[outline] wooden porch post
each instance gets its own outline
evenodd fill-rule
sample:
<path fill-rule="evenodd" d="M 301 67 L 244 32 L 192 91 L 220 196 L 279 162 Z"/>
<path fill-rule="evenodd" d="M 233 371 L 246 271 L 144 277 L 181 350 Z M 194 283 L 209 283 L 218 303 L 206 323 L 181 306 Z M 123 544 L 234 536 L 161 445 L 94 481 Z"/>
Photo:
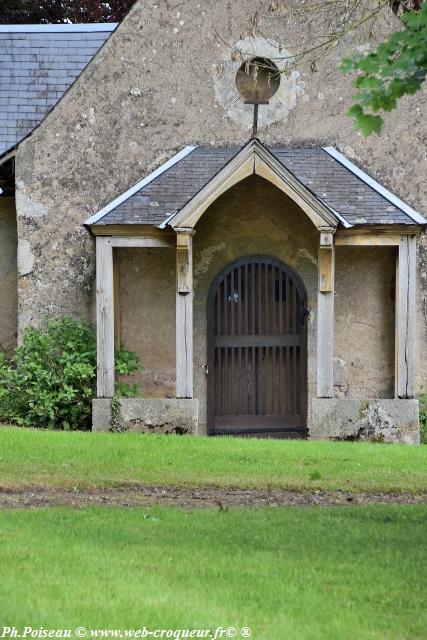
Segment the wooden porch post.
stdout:
<path fill-rule="evenodd" d="M 400 398 L 412 398 L 415 394 L 415 351 L 416 297 L 416 236 L 405 235 L 401 237 L 397 253 L 396 278 L 396 320 L 395 343 L 395 397 Z"/>
<path fill-rule="evenodd" d="M 96 241 L 96 305 L 97 327 L 97 397 L 102 398 L 112 398 L 114 394 L 114 305 L 113 282 L 113 255 L 111 238 L 107 236 L 97 236 Z"/>
<path fill-rule="evenodd" d="M 317 320 L 317 398 L 333 398 L 333 346 L 334 324 L 334 276 L 335 264 L 334 237 L 332 231 L 322 231 L 320 235 L 318 269 L 318 297 Z"/>
<path fill-rule="evenodd" d="M 176 272 L 177 276 L 176 285 L 176 398 L 193 398 L 193 283 L 192 230 L 177 232 L 176 263 Z"/>

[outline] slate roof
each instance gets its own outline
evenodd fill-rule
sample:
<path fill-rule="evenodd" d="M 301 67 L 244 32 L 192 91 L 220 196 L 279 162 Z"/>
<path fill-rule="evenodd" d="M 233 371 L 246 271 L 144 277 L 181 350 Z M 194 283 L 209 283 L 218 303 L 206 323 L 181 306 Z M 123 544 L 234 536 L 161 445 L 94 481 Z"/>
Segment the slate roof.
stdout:
<path fill-rule="evenodd" d="M 74 25 L 0 25 L 0 156 L 12 148 L 40 123 L 91 60 L 115 28 L 117 24 L 92 24 Z"/>
<path fill-rule="evenodd" d="M 408 225 L 418 224 L 413 218 L 404 211 L 410 208 L 401 203 L 403 208 L 393 203 L 359 177 L 355 173 L 335 159 L 324 148 L 294 148 L 273 147 L 268 148 L 281 163 L 285 167 L 320 200 L 340 215 L 349 226 L 362 224 L 367 225 L 395 224 Z M 194 150 L 109 211 L 108 206 L 100 212 L 102 217 L 87 220 L 87 224 L 106 225 L 117 224 L 143 224 L 156 225 L 165 224 L 167 218 L 179 211 L 240 151 L 240 147 L 226 147 L 222 148 L 196 147 Z"/>

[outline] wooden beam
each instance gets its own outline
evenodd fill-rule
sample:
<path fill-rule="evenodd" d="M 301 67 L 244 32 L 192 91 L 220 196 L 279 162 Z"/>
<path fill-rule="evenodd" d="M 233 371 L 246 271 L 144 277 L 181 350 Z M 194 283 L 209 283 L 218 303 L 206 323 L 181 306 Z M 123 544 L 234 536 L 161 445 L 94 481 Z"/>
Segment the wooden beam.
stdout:
<path fill-rule="evenodd" d="M 169 238 L 168 237 L 164 238 L 151 236 L 141 237 L 112 236 L 111 238 L 112 246 L 118 248 L 169 248 L 174 247 L 173 237 Z"/>
<path fill-rule="evenodd" d="M 96 304 L 97 326 L 97 397 L 102 398 L 111 398 L 114 394 L 114 312 L 113 259 L 111 239 L 107 237 L 97 237 L 96 242 Z"/>
<path fill-rule="evenodd" d="M 399 234 L 376 234 L 374 233 L 370 235 L 366 234 L 355 234 L 341 235 L 336 237 L 335 242 L 336 246 L 399 246 L 401 235 Z"/>
<path fill-rule="evenodd" d="M 402 236 L 413 235 L 418 236 L 420 229 L 418 225 L 395 225 L 382 227 L 374 226 L 367 226 L 359 228 L 347 229 L 338 229 L 335 236 L 335 246 L 399 246 L 400 242 Z"/>
<path fill-rule="evenodd" d="M 317 397 L 333 398 L 333 352 L 334 320 L 334 280 L 335 262 L 333 234 L 327 234 L 321 233 L 319 245 L 318 288 L 317 331 Z"/>
<path fill-rule="evenodd" d="M 107 236 L 134 237 L 148 237 L 167 238 L 175 243 L 175 233 L 168 230 L 160 230 L 156 225 L 126 224 L 94 224 L 89 227 L 92 234 L 96 236 L 100 235 Z"/>
<path fill-rule="evenodd" d="M 114 308 L 114 327 L 115 349 L 120 348 L 121 340 L 121 313 L 120 290 L 120 256 L 117 248 L 113 250 L 113 286 Z"/>
<path fill-rule="evenodd" d="M 400 242 L 397 254 L 396 277 L 396 318 L 395 347 L 395 395 L 399 398 L 413 398 L 415 394 L 415 340 L 416 318 L 416 237 L 404 236 Z"/>
<path fill-rule="evenodd" d="M 189 232 L 177 234 L 176 275 L 176 398 L 193 398 L 193 284 L 192 231 Z"/>
<path fill-rule="evenodd" d="M 377 234 L 378 236 L 391 235 L 419 235 L 420 229 L 419 225 L 413 224 L 412 225 L 396 224 L 369 225 L 365 224 L 366 225 L 356 225 L 350 228 L 338 228 L 335 235 L 335 240 L 339 237 L 344 237 L 354 235 L 370 235 Z"/>

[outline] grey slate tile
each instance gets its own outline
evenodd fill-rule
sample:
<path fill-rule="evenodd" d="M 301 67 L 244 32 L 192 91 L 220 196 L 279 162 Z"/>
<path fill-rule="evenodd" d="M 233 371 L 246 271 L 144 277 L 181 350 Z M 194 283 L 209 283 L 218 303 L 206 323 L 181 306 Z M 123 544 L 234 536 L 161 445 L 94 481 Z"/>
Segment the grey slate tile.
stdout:
<path fill-rule="evenodd" d="M 26 32 L 0 32 L 0 121 L 9 123 L 7 127 L 0 126 L 0 155 L 4 153 L 18 142 L 42 121 L 44 117 L 87 65 L 111 33 L 112 25 L 105 25 L 106 30 L 101 32 L 46 32 L 40 33 Z M 37 116 L 30 120 L 27 115 Z"/>

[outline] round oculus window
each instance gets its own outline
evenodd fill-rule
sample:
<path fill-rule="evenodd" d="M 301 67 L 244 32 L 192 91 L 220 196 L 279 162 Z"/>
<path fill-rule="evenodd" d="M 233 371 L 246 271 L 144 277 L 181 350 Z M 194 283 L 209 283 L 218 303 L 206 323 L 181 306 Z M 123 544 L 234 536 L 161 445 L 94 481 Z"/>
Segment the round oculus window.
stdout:
<path fill-rule="evenodd" d="M 244 62 L 239 68 L 236 75 L 236 87 L 238 92 L 247 103 L 268 102 L 279 89 L 281 76 L 279 69 L 274 62 L 267 58 L 261 57 L 255 57 Z"/>

